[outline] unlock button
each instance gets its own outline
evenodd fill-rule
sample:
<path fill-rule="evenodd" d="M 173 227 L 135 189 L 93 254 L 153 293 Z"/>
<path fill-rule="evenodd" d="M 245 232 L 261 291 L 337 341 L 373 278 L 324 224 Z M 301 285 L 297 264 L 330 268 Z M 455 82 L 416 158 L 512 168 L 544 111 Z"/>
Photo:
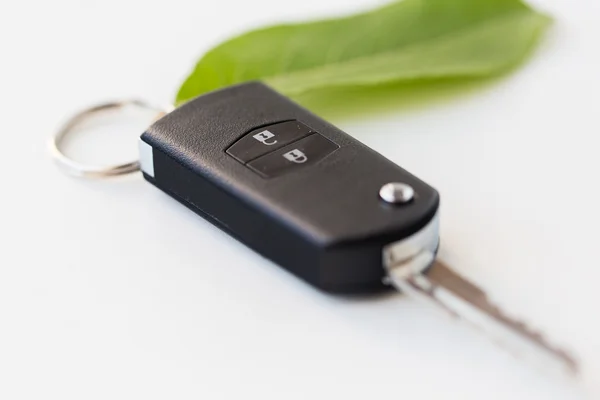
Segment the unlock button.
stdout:
<path fill-rule="evenodd" d="M 257 159 L 247 164 L 252 169 L 263 176 L 268 178 L 277 176 L 317 162 L 340 147 L 319 134 L 316 133 Z"/>

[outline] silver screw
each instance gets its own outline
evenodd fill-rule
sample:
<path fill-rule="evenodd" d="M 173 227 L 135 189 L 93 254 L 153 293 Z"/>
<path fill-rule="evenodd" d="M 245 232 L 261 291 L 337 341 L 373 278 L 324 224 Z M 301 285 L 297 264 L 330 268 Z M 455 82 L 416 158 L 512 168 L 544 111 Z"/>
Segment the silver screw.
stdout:
<path fill-rule="evenodd" d="M 393 204 L 404 204 L 408 203 L 414 199 L 415 192 L 413 188 L 405 183 L 400 183 L 396 182 L 394 183 L 389 183 L 383 186 L 379 191 L 379 195 L 382 199 L 388 203 Z"/>

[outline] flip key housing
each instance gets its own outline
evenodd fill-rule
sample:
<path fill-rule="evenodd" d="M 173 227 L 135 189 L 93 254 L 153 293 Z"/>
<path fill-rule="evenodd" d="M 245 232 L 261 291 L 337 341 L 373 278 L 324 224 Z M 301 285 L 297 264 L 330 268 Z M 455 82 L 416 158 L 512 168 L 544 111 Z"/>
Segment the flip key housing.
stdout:
<path fill-rule="evenodd" d="M 432 221 L 438 210 L 439 196 L 434 189 L 389 160 L 332 125 L 261 83 L 254 82 L 231 87 L 201 96 L 181 106 L 152 125 L 140 138 L 140 152 L 142 169 L 145 179 L 257 252 L 322 290 L 339 293 L 372 292 L 383 288 L 382 248 L 388 244 L 400 241 L 417 233 Z M 416 194 L 413 201 L 400 207 L 383 202 L 378 195 L 380 188 L 388 182 L 403 182 L 413 187 Z M 235 153 L 242 142 L 258 147 Z"/>

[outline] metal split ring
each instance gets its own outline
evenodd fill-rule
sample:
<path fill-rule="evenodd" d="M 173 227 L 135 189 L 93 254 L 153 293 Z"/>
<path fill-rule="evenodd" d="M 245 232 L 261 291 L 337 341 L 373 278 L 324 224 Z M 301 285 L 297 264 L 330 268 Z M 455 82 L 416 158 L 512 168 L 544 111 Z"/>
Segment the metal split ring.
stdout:
<path fill-rule="evenodd" d="M 66 137 L 72 135 L 76 127 L 89 118 L 99 113 L 112 110 L 120 110 L 126 107 L 133 106 L 145 110 L 156 111 L 157 115 L 155 120 L 160 118 L 170 112 L 174 107 L 162 108 L 151 105 L 144 101 L 136 99 L 131 99 L 102 104 L 86 109 L 76 114 L 69 120 L 55 133 L 50 142 L 50 149 L 52 157 L 58 166 L 69 175 L 88 178 L 103 178 L 110 177 L 132 173 L 140 170 L 140 164 L 138 160 L 125 163 L 105 166 L 89 165 L 76 161 L 65 155 L 62 149 L 62 145 Z"/>

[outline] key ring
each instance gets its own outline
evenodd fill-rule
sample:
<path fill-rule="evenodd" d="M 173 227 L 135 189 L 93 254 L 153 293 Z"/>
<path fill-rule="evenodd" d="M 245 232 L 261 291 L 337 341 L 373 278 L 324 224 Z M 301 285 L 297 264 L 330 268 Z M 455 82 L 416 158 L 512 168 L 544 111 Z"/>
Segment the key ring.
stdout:
<path fill-rule="evenodd" d="M 51 155 L 55 163 L 68 174 L 76 177 L 93 178 L 104 178 L 128 174 L 139 171 L 140 169 L 140 164 L 138 160 L 125 163 L 105 166 L 89 165 L 76 161 L 65 155 L 61 147 L 66 137 L 72 135 L 76 127 L 89 118 L 99 113 L 111 110 L 120 110 L 129 106 L 134 106 L 141 109 L 146 110 L 156 111 L 157 115 L 154 121 L 164 116 L 175 108 L 172 106 L 165 108 L 157 107 L 138 99 L 129 99 L 125 100 L 110 102 L 91 107 L 77 113 L 58 130 L 51 139 L 50 146 Z"/>

